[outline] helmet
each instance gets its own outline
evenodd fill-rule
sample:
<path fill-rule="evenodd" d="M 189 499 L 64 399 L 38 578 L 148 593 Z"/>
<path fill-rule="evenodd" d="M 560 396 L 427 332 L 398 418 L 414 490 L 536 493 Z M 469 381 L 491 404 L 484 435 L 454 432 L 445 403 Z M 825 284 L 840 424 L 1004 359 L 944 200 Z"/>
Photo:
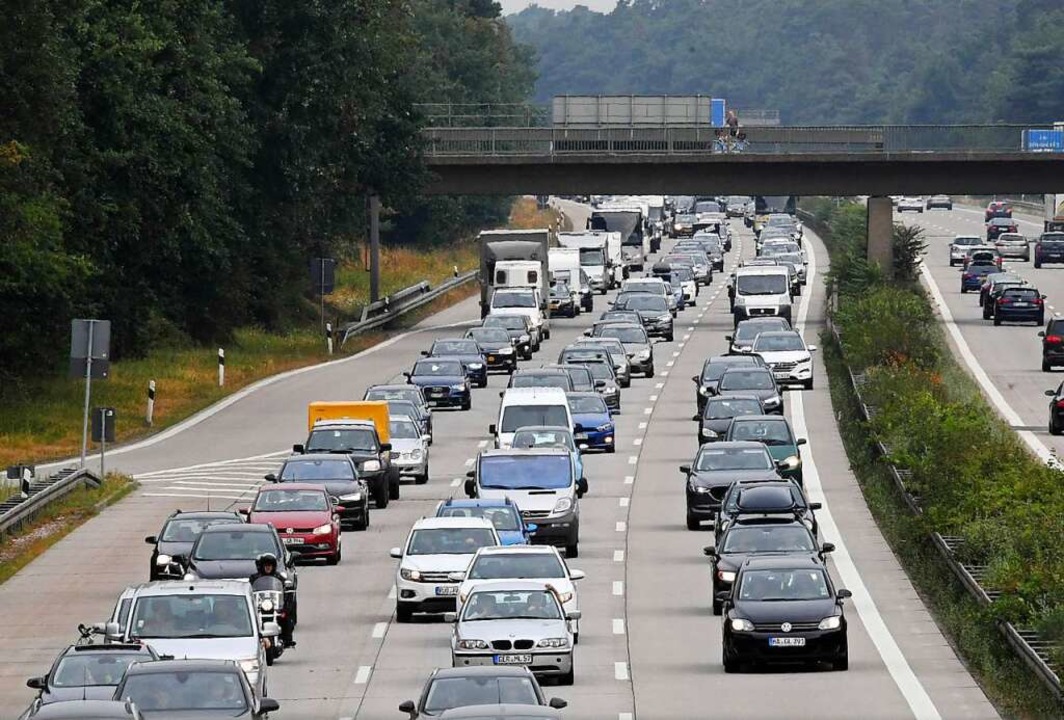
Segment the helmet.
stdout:
<path fill-rule="evenodd" d="M 256 560 L 256 567 L 259 573 L 265 572 L 265 567 L 267 564 L 272 565 L 275 570 L 278 566 L 277 559 L 273 553 L 262 553 Z"/>

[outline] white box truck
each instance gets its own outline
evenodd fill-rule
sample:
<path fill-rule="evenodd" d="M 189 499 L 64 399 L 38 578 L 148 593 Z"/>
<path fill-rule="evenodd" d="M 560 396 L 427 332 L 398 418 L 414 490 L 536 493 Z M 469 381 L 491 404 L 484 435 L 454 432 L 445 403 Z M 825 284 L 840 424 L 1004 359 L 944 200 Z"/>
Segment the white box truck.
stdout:
<path fill-rule="evenodd" d="M 560 233 L 558 237 L 559 246 L 579 250 L 580 265 L 591 279 L 593 289 L 601 294 L 605 294 L 607 290 L 612 289 L 624 279 L 624 262 L 621 252 L 621 237 L 619 232 L 592 231 L 584 232 Z"/>
<path fill-rule="evenodd" d="M 491 309 L 493 292 L 500 287 L 515 288 L 530 287 L 538 289 L 544 339 L 550 336 L 549 309 L 547 302 L 549 295 L 549 278 L 548 255 L 551 233 L 549 229 L 533 230 L 502 230 L 482 231 L 479 236 L 481 251 L 481 266 L 479 276 L 481 291 L 481 315 L 485 318 Z"/>

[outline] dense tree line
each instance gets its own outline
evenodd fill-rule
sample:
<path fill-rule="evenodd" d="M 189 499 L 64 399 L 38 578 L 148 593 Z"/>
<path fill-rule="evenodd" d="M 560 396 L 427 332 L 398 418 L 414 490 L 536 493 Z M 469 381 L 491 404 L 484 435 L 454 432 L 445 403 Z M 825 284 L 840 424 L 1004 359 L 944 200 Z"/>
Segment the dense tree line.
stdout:
<path fill-rule="evenodd" d="M 1021 122 L 1064 119 L 1064 33 L 1064 8 L 1058 0 L 937 0 L 931 3 L 908 0 L 748 0 L 739 4 L 722 0 L 621 0 L 613 13 L 603 15 L 580 7 L 565 13 L 534 7 L 508 18 L 516 38 L 535 47 L 539 57 L 538 100 L 561 94 L 709 94 L 725 98 L 736 107 L 780 110 L 785 124 Z"/>
<path fill-rule="evenodd" d="M 374 189 L 392 212 L 392 240 L 451 241 L 472 222 L 492 220 L 501 211 L 499 201 L 423 200 L 418 191 L 425 177 L 418 139 L 423 102 L 517 102 L 529 97 L 533 80 L 529 53 L 514 43 L 497 4 L 488 0 L 46 0 L 12 0 L 6 4 L 0 36 L 0 379 L 53 370 L 65 357 L 70 317 L 80 315 L 112 319 L 114 349 L 118 355 L 141 353 L 158 341 L 218 341 L 242 324 L 286 327 L 306 304 L 308 257 L 341 251 L 364 232 L 364 193 Z"/>

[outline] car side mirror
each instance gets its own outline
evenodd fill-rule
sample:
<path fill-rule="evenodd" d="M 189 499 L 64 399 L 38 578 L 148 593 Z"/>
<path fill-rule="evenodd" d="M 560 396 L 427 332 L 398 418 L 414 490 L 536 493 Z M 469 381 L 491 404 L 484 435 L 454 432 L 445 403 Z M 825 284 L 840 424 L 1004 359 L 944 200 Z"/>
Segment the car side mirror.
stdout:
<path fill-rule="evenodd" d="M 278 637 L 281 633 L 281 629 L 279 624 L 275 622 L 264 622 L 262 628 L 261 636 L 268 637 Z"/>
<path fill-rule="evenodd" d="M 816 345 L 808 345 L 807 348 L 810 352 L 814 352 L 818 349 Z"/>
<path fill-rule="evenodd" d="M 700 421 L 702 417 L 698 414 L 694 414 L 691 418 L 692 421 Z"/>
<path fill-rule="evenodd" d="M 152 545 L 157 544 L 157 536 L 151 535 L 153 536 L 146 536 L 144 539 L 145 543 Z"/>
<path fill-rule="evenodd" d="M 393 446 L 390 442 L 380 443 L 380 448 L 381 452 L 390 452 Z"/>
<path fill-rule="evenodd" d="M 275 473 L 269 473 L 264 476 L 264 479 L 268 482 L 275 483 L 279 481 Z"/>
<path fill-rule="evenodd" d="M 1043 339 L 1046 335 L 1047 334 L 1043 331 L 1039 331 L 1037 335 L 1039 337 L 1043 337 Z"/>
<path fill-rule="evenodd" d="M 726 335 L 725 338 L 726 341 L 733 342 L 734 340 L 734 336 L 732 335 Z"/>
<path fill-rule="evenodd" d="M 409 380 L 411 377 L 411 372 L 407 371 L 403 371 L 401 374 Z"/>
<path fill-rule="evenodd" d="M 553 697 L 549 700 L 548 705 L 553 709 L 563 709 L 568 706 L 568 702 L 558 697 Z"/>
<path fill-rule="evenodd" d="M 1040 296 L 1043 300 L 1047 299 L 1047 295 L 1044 295 L 1044 294 Z"/>
<path fill-rule="evenodd" d="M 687 474 L 691 474 L 691 464 L 681 464 L 679 467 L 681 473 Z"/>
<path fill-rule="evenodd" d="M 105 626 L 105 638 L 111 640 L 120 640 L 122 636 L 123 632 L 122 628 L 118 622 L 107 622 Z"/>
<path fill-rule="evenodd" d="M 566 613 L 566 620 L 579 620 L 581 617 L 581 611 L 576 610 Z"/>
<path fill-rule="evenodd" d="M 574 569 L 570 571 L 570 580 L 575 581 L 585 579 L 586 574 L 583 570 Z"/>
<path fill-rule="evenodd" d="M 259 703 L 259 708 L 261 713 L 266 713 L 279 711 L 280 707 L 280 703 L 276 700 L 271 698 L 262 698 Z"/>
<path fill-rule="evenodd" d="M 699 376 L 695 375 L 697 376 L 692 376 L 691 379 L 694 383 L 699 384 L 700 384 L 700 380 Z"/>
<path fill-rule="evenodd" d="M 399 711 L 402 712 L 411 714 L 412 717 L 416 710 L 415 702 L 408 700 L 401 703 L 398 707 Z"/>
<path fill-rule="evenodd" d="M 476 472 L 475 474 L 475 470 L 470 470 L 466 472 L 466 477 L 469 478 L 475 478 Z"/>
<path fill-rule="evenodd" d="M 824 554 L 830 553 L 835 551 L 836 547 L 833 543 L 823 543 L 821 547 L 821 553 Z"/>
<path fill-rule="evenodd" d="M 432 439 L 432 435 L 430 434 L 422 434 L 421 437 L 422 441 L 426 442 L 427 443 L 431 443 Z"/>
<path fill-rule="evenodd" d="M 852 592 L 849 590 L 844 588 L 837 591 L 836 596 L 839 600 L 847 599 L 852 597 Z"/>
<path fill-rule="evenodd" d="M 588 483 L 586 478 L 580 477 L 577 482 L 577 493 L 578 497 L 581 497 L 588 492 Z"/>
<path fill-rule="evenodd" d="M 497 425 L 495 424 L 490 424 L 489 427 L 489 434 L 493 435 L 497 434 Z"/>
<path fill-rule="evenodd" d="M 715 596 L 716 600 L 722 603 L 730 603 L 731 599 L 731 593 L 728 591 L 718 591 Z"/>
<path fill-rule="evenodd" d="M 800 438 L 796 440 L 796 446 L 799 446 L 806 445 L 808 441 L 806 438 Z"/>
<path fill-rule="evenodd" d="M 457 623 L 457 612 L 445 612 L 443 618 L 445 623 Z"/>
<path fill-rule="evenodd" d="M 392 547 L 389 552 L 390 557 L 397 559 L 401 559 L 403 555 L 401 548 L 397 547 Z"/>
<path fill-rule="evenodd" d="M 592 332 L 589 328 L 588 330 L 584 330 L 581 334 L 586 337 L 591 337 Z"/>
<path fill-rule="evenodd" d="M 1052 397 L 1056 395 L 1056 391 L 1052 389 L 1050 389 L 1044 391 L 1045 396 L 1050 397 Z"/>
<path fill-rule="evenodd" d="M 35 677 L 31 678 L 26 681 L 26 687 L 37 690 L 44 690 L 46 687 L 46 677 L 43 676 L 39 677 Z"/>
<path fill-rule="evenodd" d="M 240 515 L 246 517 L 250 515 L 251 509 L 250 507 L 242 507 L 235 510 Z"/>
<path fill-rule="evenodd" d="M 468 497 L 472 498 L 476 498 L 476 485 L 475 480 L 470 478 L 465 481 L 464 485 L 464 489 Z"/>
<path fill-rule="evenodd" d="M 822 503 L 818 502 L 812 502 L 807 506 L 811 510 L 820 510 L 822 507 Z"/>
<path fill-rule="evenodd" d="M 424 350 L 420 352 L 420 355 L 423 357 L 429 357 L 431 352 L 427 351 Z"/>
<path fill-rule="evenodd" d="M 716 558 L 717 556 L 715 546 L 705 546 L 703 549 L 704 556 L 712 558 Z"/>
<path fill-rule="evenodd" d="M 538 524 L 533 523 L 525 524 L 525 531 L 530 535 L 534 534 L 539 528 Z"/>

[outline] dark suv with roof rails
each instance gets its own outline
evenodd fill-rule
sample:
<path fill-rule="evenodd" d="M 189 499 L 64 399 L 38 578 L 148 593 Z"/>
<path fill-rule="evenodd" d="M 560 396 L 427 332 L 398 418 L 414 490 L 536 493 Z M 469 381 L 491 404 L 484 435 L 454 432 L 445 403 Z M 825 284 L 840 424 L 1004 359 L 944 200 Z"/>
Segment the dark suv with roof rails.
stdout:
<path fill-rule="evenodd" d="M 1056 366 L 1064 366 L 1064 318 L 1050 317 L 1044 330 L 1037 334 L 1041 338 L 1042 352 L 1042 372 L 1050 372 Z"/>
<path fill-rule="evenodd" d="M 736 518 L 743 517 L 748 522 L 772 522 L 781 517 L 794 517 L 806 524 L 814 535 L 818 535 L 818 523 L 815 516 L 815 511 L 821 509 L 821 503 L 810 503 L 799 486 L 793 480 L 780 480 L 749 483 L 737 482 L 731 486 L 722 501 L 720 509 L 715 518 L 714 529 L 715 541 L 719 542 L 721 535 Z"/>
<path fill-rule="evenodd" d="M 159 534 L 145 537 L 145 542 L 154 547 L 149 562 L 149 580 L 181 579 L 184 573 L 183 568 L 172 560 L 176 556 L 187 556 L 195 542 L 204 529 L 212 525 L 238 523 L 246 521 L 238 513 L 229 511 L 184 511 L 177 509 L 167 518 Z"/>

